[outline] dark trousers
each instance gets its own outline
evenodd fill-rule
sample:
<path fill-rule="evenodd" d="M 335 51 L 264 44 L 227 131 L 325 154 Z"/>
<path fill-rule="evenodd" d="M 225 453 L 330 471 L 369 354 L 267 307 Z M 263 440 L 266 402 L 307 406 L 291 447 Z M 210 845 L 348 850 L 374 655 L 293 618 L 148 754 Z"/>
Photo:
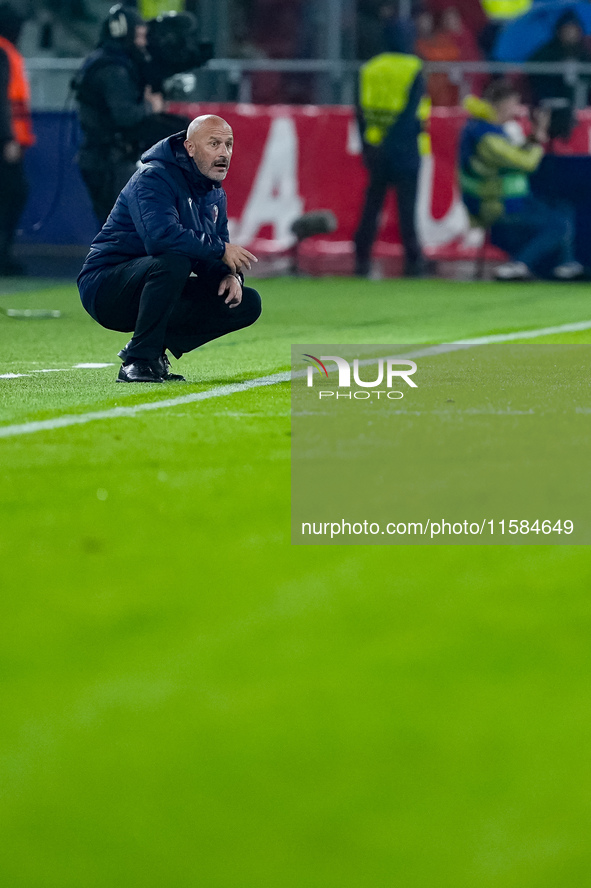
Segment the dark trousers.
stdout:
<path fill-rule="evenodd" d="M 95 314 L 100 324 L 108 329 L 124 332 L 135 331 L 127 350 L 127 358 L 154 360 L 160 357 L 166 348 L 177 358 L 211 340 L 253 324 L 261 314 L 261 301 L 257 290 L 244 286 L 242 302 L 233 309 L 224 303 L 225 296 L 218 295 L 219 283 L 200 277 L 190 277 L 193 262 L 185 256 L 173 252 L 161 255 L 141 257 L 104 270 L 95 298 Z"/>
<path fill-rule="evenodd" d="M 399 226 L 401 238 L 405 254 L 405 265 L 408 270 L 419 266 L 423 259 L 421 248 L 418 239 L 415 222 L 415 213 L 418 185 L 418 170 L 393 175 L 376 162 L 370 166 L 370 179 L 366 190 L 364 204 L 358 228 L 354 238 L 357 270 L 366 273 L 369 269 L 372 247 L 376 236 L 379 218 L 388 188 L 394 188 L 397 196 Z"/>
<path fill-rule="evenodd" d="M 110 155 L 97 154 L 81 150 L 78 160 L 80 171 L 91 200 L 94 212 L 102 228 L 115 203 L 120 192 L 137 169 L 137 165 L 135 161 Z"/>
<path fill-rule="evenodd" d="M 574 239 L 574 218 L 572 209 L 564 204 L 558 207 L 553 207 L 538 199 L 530 197 L 524 201 L 521 209 L 513 213 L 508 213 L 491 227 L 491 240 L 493 244 L 508 252 L 512 259 L 523 262 L 534 272 L 543 274 L 548 273 L 554 266 L 574 261 L 573 245 Z"/>
<path fill-rule="evenodd" d="M 27 200 L 28 188 L 24 170 L 24 164 L 22 160 L 10 164 L 0 157 L 0 271 L 7 268 L 12 260 L 12 249 L 17 226 Z"/>

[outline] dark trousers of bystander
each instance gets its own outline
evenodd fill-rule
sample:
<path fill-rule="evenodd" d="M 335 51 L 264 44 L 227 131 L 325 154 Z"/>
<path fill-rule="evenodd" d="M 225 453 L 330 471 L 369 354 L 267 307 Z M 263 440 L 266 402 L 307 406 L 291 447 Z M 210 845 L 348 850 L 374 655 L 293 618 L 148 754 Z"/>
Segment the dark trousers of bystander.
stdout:
<path fill-rule="evenodd" d="M 121 156 L 112 150 L 106 150 L 97 152 L 81 149 L 78 158 L 80 172 L 90 197 L 94 212 L 101 227 L 104 225 L 115 203 L 120 192 L 137 169 L 137 164 L 134 160 Z"/>
<path fill-rule="evenodd" d="M 399 228 L 405 256 L 404 272 L 411 275 L 420 272 L 424 261 L 416 230 L 415 218 L 418 184 L 418 171 L 401 172 L 394 175 L 377 163 L 373 163 L 370 168 L 370 176 L 365 195 L 364 204 L 358 228 L 354 238 L 356 254 L 355 273 L 365 276 L 369 273 L 372 247 L 376 237 L 380 215 L 388 188 L 394 188 L 397 197 Z"/>
<path fill-rule="evenodd" d="M 101 273 L 94 304 L 95 315 L 100 324 L 108 329 L 124 332 L 134 332 L 126 351 L 126 359 L 156 360 L 167 349 L 177 358 L 209 341 L 253 324 L 261 314 L 261 300 L 257 290 L 244 286 L 241 304 L 232 308 L 224 303 L 224 296 L 218 294 L 219 283 L 200 277 L 191 276 L 192 262 L 188 257 L 173 252 L 161 255 L 141 257 L 112 267 L 108 267 Z"/>
<path fill-rule="evenodd" d="M 12 253 L 14 239 L 19 220 L 26 203 L 28 192 L 28 187 L 24 169 L 24 163 L 22 159 L 15 162 L 7 162 L 4 158 L 0 158 L 0 274 L 10 274 L 18 271 L 18 265 L 14 261 Z"/>
<path fill-rule="evenodd" d="M 575 261 L 574 250 L 575 223 L 573 208 L 566 203 L 555 206 L 551 206 L 542 200 L 532 197 L 525 198 L 519 210 L 505 215 L 491 227 L 491 240 L 493 244 L 508 252 L 513 260 L 523 262 L 533 272 L 542 276 L 547 275 L 553 267 Z"/>

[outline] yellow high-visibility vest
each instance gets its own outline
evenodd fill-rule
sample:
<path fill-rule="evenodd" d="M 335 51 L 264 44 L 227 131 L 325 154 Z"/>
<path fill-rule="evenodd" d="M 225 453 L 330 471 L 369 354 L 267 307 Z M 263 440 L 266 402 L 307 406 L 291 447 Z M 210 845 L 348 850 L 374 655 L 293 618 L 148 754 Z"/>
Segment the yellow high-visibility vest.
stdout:
<path fill-rule="evenodd" d="M 158 15 L 169 12 L 183 12 L 185 7 L 184 0 L 140 0 L 138 5 L 141 16 L 145 20 L 149 20 L 157 17 Z"/>
<path fill-rule="evenodd" d="M 432 144 L 430 130 L 429 131 L 432 104 L 431 99 L 427 94 L 421 98 L 418 110 L 418 117 L 421 122 L 421 131 L 418 137 L 419 153 L 423 156 L 431 154 Z"/>
<path fill-rule="evenodd" d="M 516 18 L 526 13 L 531 9 L 533 0 L 481 0 L 483 8 L 488 17 L 494 20 L 504 20 Z"/>
<path fill-rule="evenodd" d="M 360 102 L 365 120 L 364 141 L 371 145 L 379 146 L 385 137 L 387 131 L 407 105 L 412 86 L 422 67 L 422 62 L 417 56 L 397 53 L 383 53 L 371 59 L 362 66 L 360 74 Z M 430 108 L 428 100 L 423 99 L 419 105 L 418 116 L 423 123 L 429 118 Z M 422 153 L 428 153 L 429 148 L 428 136 L 422 132 L 419 142 Z"/>

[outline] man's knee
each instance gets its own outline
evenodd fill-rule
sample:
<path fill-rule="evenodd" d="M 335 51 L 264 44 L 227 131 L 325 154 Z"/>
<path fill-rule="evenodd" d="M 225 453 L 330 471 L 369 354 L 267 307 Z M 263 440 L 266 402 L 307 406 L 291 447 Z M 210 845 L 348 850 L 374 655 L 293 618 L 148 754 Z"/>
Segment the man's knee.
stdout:
<path fill-rule="evenodd" d="M 261 297 L 255 289 L 248 287 L 244 287 L 243 290 L 241 306 L 242 308 L 242 314 L 244 322 L 244 326 L 252 325 L 260 317 L 262 309 Z"/>
<path fill-rule="evenodd" d="M 150 275 L 159 274 L 165 275 L 173 281 L 179 284 L 184 284 L 189 277 L 192 269 L 192 260 L 188 257 L 178 253 L 164 253 L 152 257 Z"/>

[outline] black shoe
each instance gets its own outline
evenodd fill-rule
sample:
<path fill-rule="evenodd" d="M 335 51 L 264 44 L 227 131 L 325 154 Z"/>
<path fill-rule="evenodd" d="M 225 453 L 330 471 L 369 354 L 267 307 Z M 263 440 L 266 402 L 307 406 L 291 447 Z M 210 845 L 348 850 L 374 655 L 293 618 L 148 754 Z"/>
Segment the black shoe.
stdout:
<path fill-rule="evenodd" d="M 159 364 L 163 377 L 165 381 L 184 382 L 186 381 L 182 375 L 176 374 L 170 372 L 171 364 L 165 352 L 159 360 Z"/>
<path fill-rule="evenodd" d="M 166 380 L 162 374 L 159 361 L 150 361 L 142 359 L 136 359 L 130 363 L 121 365 L 116 382 L 139 383 L 162 383 Z"/>
<path fill-rule="evenodd" d="M 164 381 L 186 382 L 184 377 L 178 374 L 174 374 L 170 372 L 171 365 L 165 351 L 162 356 L 155 362 L 159 369 Z M 131 344 L 129 343 L 125 347 L 118 352 L 119 358 L 125 363 L 127 359 L 127 347 Z"/>
<path fill-rule="evenodd" d="M 405 262 L 403 270 L 403 277 L 418 278 L 425 278 L 435 276 L 437 271 L 437 263 L 433 260 L 423 258 L 414 262 Z"/>

